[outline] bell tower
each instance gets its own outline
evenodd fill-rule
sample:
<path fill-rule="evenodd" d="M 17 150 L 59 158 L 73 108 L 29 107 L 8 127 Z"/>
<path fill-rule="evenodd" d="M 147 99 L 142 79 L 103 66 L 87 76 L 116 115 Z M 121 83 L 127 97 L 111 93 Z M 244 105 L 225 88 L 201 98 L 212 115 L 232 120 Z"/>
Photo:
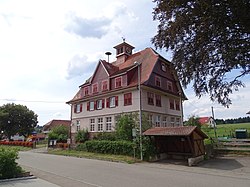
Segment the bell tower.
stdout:
<path fill-rule="evenodd" d="M 129 56 L 132 55 L 132 51 L 134 48 L 133 46 L 125 42 L 125 38 L 123 38 L 123 42 L 114 47 L 116 50 L 116 57 L 117 59 L 115 65 L 118 65 L 124 63 Z"/>

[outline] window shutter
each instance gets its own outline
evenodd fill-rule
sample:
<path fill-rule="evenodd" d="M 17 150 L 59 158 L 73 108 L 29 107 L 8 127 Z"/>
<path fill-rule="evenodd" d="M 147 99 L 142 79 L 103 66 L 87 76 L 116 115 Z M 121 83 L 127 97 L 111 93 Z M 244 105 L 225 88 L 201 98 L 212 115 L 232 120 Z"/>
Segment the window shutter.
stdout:
<path fill-rule="evenodd" d="M 97 108 L 97 102 L 98 101 L 94 102 L 94 110 L 98 109 Z"/>
<path fill-rule="evenodd" d="M 105 108 L 105 99 L 102 99 L 102 108 Z"/>
<path fill-rule="evenodd" d="M 80 112 L 82 112 L 82 104 L 80 104 Z"/>
<path fill-rule="evenodd" d="M 124 106 L 127 105 L 127 98 L 125 93 L 124 96 Z"/>
<path fill-rule="evenodd" d="M 76 113 L 77 109 L 77 105 L 75 103 L 74 108 L 74 113 Z"/>
<path fill-rule="evenodd" d="M 90 102 L 87 102 L 87 111 L 91 110 L 90 109 Z"/>
<path fill-rule="evenodd" d="M 110 106 L 109 98 L 106 98 L 106 107 L 109 108 Z"/>
<path fill-rule="evenodd" d="M 118 96 L 115 96 L 115 105 L 118 106 Z"/>

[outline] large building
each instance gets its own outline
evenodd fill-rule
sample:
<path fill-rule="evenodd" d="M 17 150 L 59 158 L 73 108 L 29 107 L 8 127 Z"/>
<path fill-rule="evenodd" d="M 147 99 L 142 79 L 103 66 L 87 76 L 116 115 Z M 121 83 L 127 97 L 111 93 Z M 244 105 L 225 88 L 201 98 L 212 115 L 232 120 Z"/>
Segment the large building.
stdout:
<path fill-rule="evenodd" d="M 74 136 L 80 129 L 87 129 L 92 136 L 99 132 L 109 132 L 115 130 L 116 116 L 126 113 L 134 113 L 138 114 L 140 110 L 143 115 L 153 127 L 159 127 L 182 126 L 183 122 L 183 109 L 182 102 L 186 99 L 175 71 L 171 63 L 161 56 L 151 48 L 147 48 L 133 54 L 134 47 L 124 41 L 124 42 L 114 47 L 116 50 L 116 61 L 110 63 L 104 60 L 99 61 L 93 74 L 84 84 L 80 85 L 79 90 L 71 101 L 66 102 L 71 105 L 71 135 L 74 142 Z M 140 81 L 140 86 L 137 85 Z"/>

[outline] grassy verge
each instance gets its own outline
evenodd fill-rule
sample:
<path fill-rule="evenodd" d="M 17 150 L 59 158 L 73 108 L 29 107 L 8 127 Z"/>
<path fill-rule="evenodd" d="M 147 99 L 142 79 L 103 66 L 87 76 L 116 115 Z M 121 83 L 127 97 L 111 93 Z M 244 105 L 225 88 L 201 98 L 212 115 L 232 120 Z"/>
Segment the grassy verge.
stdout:
<path fill-rule="evenodd" d="M 68 150 L 52 149 L 54 150 L 49 150 L 48 153 L 51 154 L 59 155 L 70 156 L 83 158 L 87 158 L 94 159 L 110 161 L 115 162 L 120 162 L 127 163 L 131 164 L 136 162 L 140 162 L 140 160 L 136 159 L 135 159 L 132 157 L 121 155 L 115 155 L 103 154 L 87 152 L 82 151 Z"/>
<path fill-rule="evenodd" d="M 0 148 L 3 148 L 14 149 L 18 151 L 28 151 L 32 149 L 33 148 L 28 147 L 18 146 L 14 146 L 0 145 Z"/>
<path fill-rule="evenodd" d="M 238 129 L 247 129 L 248 133 L 250 132 L 250 123 L 241 123 L 237 124 L 229 124 L 217 125 L 216 132 L 217 132 L 217 136 L 220 137 L 232 137 L 230 136 L 235 135 L 235 130 Z M 209 137 L 213 138 L 215 137 L 214 133 L 214 129 L 212 128 L 210 128 L 202 126 L 202 131 L 206 133 Z"/>

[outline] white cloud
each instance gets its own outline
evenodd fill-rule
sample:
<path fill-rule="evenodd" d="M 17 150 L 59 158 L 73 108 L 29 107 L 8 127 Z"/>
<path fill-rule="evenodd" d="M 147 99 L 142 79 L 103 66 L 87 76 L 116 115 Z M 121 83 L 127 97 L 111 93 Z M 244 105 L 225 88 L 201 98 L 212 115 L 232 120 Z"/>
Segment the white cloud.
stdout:
<path fill-rule="evenodd" d="M 67 74 L 66 78 L 69 79 L 70 79 L 76 76 L 87 76 L 93 73 L 93 71 L 96 65 L 97 60 L 95 61 L 90 61 L 87 56 L 83 55 L 84 56 L 76 55 L 70 60 L 69 64 L 68 62 Z"/>

